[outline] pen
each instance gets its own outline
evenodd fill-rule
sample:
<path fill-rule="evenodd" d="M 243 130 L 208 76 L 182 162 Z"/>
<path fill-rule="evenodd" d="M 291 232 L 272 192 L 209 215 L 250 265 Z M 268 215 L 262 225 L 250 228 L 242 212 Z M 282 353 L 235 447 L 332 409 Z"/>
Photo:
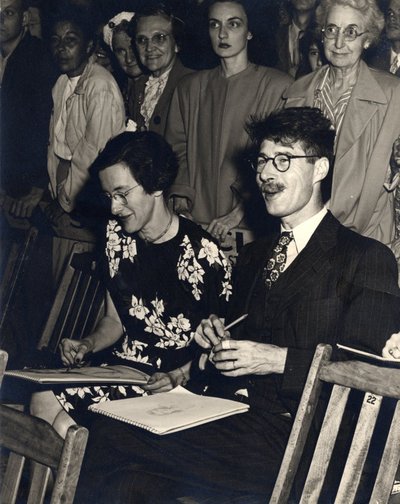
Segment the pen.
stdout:
<path fill-rule="evenodd" d="M 233 327 L 239 323 L 243 320 L 249 315 L 247 314 L 243 314 L 243 315 L 239 317 L 230 323 L 225 327 L 224 328 L 226 331 Z"/>

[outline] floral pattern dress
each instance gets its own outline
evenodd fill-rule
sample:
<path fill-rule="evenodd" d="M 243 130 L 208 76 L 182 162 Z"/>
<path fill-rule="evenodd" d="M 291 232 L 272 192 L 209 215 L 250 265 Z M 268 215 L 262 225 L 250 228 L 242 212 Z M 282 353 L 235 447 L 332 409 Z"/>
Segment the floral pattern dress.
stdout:
<path fill-rule="evenodd" d="M 178 233 L 173 239 L 160 244 L 147 243 L 136 234 L 126 235 L 117 220 L 110 220 L 107 225 L 105 250 L 106 262 L 106 285 L 124 327 L 124 333 L 118 342 L 109 350 L 103 363 L 131 365 L 144 371 L 150 375 L 156 371 L 167 372 L 185 364 L 198 354 L 197 346 L 190 344 L 197 326 L 201 320 L 213 312 L 223 317 L 232 291 L 230 263 L 208 233 L 187 219 L 180 217 Z M 137 386 L 94 386 L 63 389 L 55 394 L 66 411 L 76 419 L 93 403 L 133 396 L 143 395 L 144 390 Z"/>

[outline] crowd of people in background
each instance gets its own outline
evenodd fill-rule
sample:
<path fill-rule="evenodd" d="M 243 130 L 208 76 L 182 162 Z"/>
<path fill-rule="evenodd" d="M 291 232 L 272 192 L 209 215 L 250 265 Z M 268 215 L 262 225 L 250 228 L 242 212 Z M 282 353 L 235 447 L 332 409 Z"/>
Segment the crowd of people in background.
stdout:
<path fill-rule="evenodd" d="M 202 348 L 216 347 L 216 370 L 237 374 L 235 366 L 247 354 L 255 361 L 266 353 L 274 357 L 257 373 L 249 362 L 240 366 L 242 376 L 265 375 L 247 388 L 273 408 L 267 426 L 277 430 L 276 460 L 272 460 L 268 486 L 275 476 L 290 424 L 275 416 L 294 412 L 285 402 L 294 376 L 304 377 L 321 331 L 333 345 L 340 331 L 354 336 L 358 343 L 397 358 L 400 351 L 399 333 L 386 340 L 400 329 L 396 263 L 400 265 L 400 0 L 0 0 L 1 154 L 0 198 L 2 242 L 21 239 L 15 230 L 39 226 L 38 251 L 33 255 L 14 319 L 2 336 L 2 345 L 9 353 L 12 367 L 27 365 L 74 243 L 80 242 L 84 250 L 103 253 L 107 308 L 95 331 L 79 343 L 67 337 L 60 346 L 63 364 L 84 360 L 86 354 L 109 350 L 104 363 L 133 363 L 151 367 L 150 380 L 139 392 L 135 387 L 99 387 L 78 392 L 59 388 L 34 396 L 30 411 L 55 425 L 62 435 L 72 421 L 84 422 L 90 402 L 168 390 L 191 379 Z M 236 290 L 232 296 L 231 265 L 221 250 L 235 228 L 245 229 L 253 240 L 279 229 L 301 225 L 311 218 L 311 229 L 277 243 L 279 248 L 297 238 L 297 251 L 287 248 L 297 281 L 275 283 L 282 273 L 261 265 L 266 248 L 259 240 L 241 258 Z M 238 315 L 246 298 L 248 320 L 232 347 L 239 356 L 227 371 L 217 360 L 226 349 L 218 346 L 226 313 Z M 278 319 L 272 314 L 276 299 L 285 299 L 293 285 L 306 285 L 311 272 L 319 275 L 309 289 L 315 295 Z M 304 342 L 301 373 L 294 363 L 289 373 L 286 365 L 300 349 L 286 349 L 297 338 Z M 256 424 L 267 420 L 251 417 L 248 446 L 259 444 Z M 94 448 L 88 473 L 105 459 L 100 444 Z M 319 270 L 306 260 L 309 240 L 321 261 Z M 239 480 L 233 471 L 225 483 L 233 488 Z M 280 373 L 278 396 L 268 396 Z M 181 446 L 165 446 L 183 460 Z M 214 440 L 222 446 L 227 433 L 221 430 Z M 335 253 L 327 260 L 324 254 L 333 240 Z M 258 481 L 249 490 L 269 493 Z M 239 459 L 240 445 L 234 451 L 223 456 Z M 328 294 L 335 297 L 335 304 L 323 304 Z M 202 476 L 202 461 L 192 470 Z M 342 262 L 344 249 L 352 261 Z M 126 437 L 137 447 L 142 441 Z M 373 316 L 380 302 L 380 318 Z M 47 281 L 47 290 L 37 288 Z M 188 444 L 198 443 L 188 435 Z"/>

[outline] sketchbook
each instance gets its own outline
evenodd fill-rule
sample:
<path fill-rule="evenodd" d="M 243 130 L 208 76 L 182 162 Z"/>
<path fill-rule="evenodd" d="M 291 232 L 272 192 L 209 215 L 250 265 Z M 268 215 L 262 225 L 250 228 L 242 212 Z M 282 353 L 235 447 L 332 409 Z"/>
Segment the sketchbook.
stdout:
<path fill-rule="evenodd" d="M 371 353 L 354 348 L 339 344 L 336 344 L 338 348 L 349 352 L 379 361 L 397 365 L 400 367 L 400 359 L 389 358 L 383 357 L 379 355 Z"/>
<path fill-rule="evenodd" d="M 173 433 L 232 415 L 247 412 L 249 405 L 236 401 L 213 397 L 201 396 L 190 392 L 179 386 L 170 391 L 143 397 L 122 399 L 89 405 L 89 410 L 95 413 L 99 413 L 120 421 L 142 428 L 159 435 L 163 435 Z"/>
<path fill-rule="evenodd" d="M 44 369 L 34 369 L 12 370 L 6 371 L 5 375 L 35 382 L 42 384 L 78 384 L 82 383 L 89 384 L 136 384 L 138 385 L 147 383 L 150 376 L 139 370 L 123 365 L 115 365 L 113 366 L 105 366 L 93 367 L 87 366 L 78 368 Z"/>

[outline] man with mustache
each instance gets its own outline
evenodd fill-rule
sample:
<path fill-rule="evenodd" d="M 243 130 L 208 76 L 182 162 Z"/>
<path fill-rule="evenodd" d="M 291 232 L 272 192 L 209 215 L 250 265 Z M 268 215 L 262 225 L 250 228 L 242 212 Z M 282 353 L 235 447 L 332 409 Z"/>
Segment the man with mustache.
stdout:
<path fill-rule="evenodd" d="M 173 497 L 191 496 L 209 499 L 209 503 L 244 502 L 267 502 L 272 490 L 313 355 L 318 343 L 330 343 L 334 348 L 334 358 L 341 358 L 335 350 L 338 341 L 380 354 L 386 339 L 400 327 L 400 293 L 397 283 L 397 264 L 391 251 L 381 243 L 359 235 L 340 224 L 325 207 L 323 201 L 323 183 L 327 180 L 333 154 L 334 132 L 320 111 L 313 108 L 289 108 L 274 113 L 262 121 L 253 122 L 249 129 L 258 153 L 252 163 L 268 212 L 280 220 L 282 233 L 278 236 L 253 242 L 242 249 L 238 259 L 234 292 L 229 315 L 225 321 L 214 315 L 202 321 L 195 334 L 197 344 L 209 353 L 204 371 L 199 370 L 192 380 L 208 376 L 207 393 L 222 396 L 232 389 L 236 398 L 251 403 L 249 412 L 165 436 L 157 436 L 124 423 L 105 418 L 96 419 L 92 427 L 80 484 L 100 489 L 101 498 L 116 503 L 149 502 L 170 502 Z M 223 327 L 244 313 L 249 315 L 229 333 Z"/>

